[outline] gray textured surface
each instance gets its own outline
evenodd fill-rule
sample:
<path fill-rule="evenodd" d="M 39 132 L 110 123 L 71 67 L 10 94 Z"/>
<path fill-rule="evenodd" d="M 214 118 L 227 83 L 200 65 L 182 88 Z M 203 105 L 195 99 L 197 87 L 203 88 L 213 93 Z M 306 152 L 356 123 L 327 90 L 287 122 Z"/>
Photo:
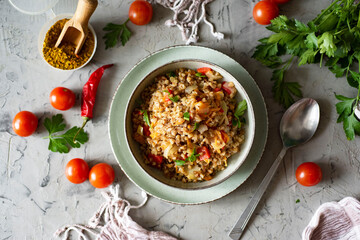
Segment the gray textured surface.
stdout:
<path fill-rule="evenodd" d="M 74 185 L 68 182 L 64 175 L 64 167 L 69 160 L 75 157 L 85 158 L 91 164 L 102 161 L 112 164 L 117 174 L 116 182 L 120 183 L 125 197 L 135 204 L 140 198 L 140 190 L 123 175 L 112 154 L 108 138 L 107 119 L 112 94 L 126 72 L 143 57 L 159 49 L 176 44 L 183 44 L 177 28 L 169 29 L 162 24 L 172 13 L 159 6 L 154 6 L 154 18 L 148 26 L 131 26 L 133 36 L 126 46 L 104 51 L 102 26 L 111 21 L 120 23 L 126 19 L 130 1 L 99 1 L 99 6 L 91 20 L 100 40 L 96 54 L 91 64 L 80 70 L 71 73 L 56 71 L 43 62 L 37 48 L 38 33 L 47 19 L 47 15 L 33 16 L 24 15 L 12 8 L 6 0 L 0 0 L 0 178 L 0 239 L 49 239 L 57 228 L 69 223 L 85 223 L 103 201 L 99 190 L 95 190 L 89 183 Z M 339 200 L 346 196 L 360 197 L 360 185 L 356 184 L 360 179 L 359 138 L 351 142 L 346 140 L 341 125 L 336 123 L 334 92 L 350 96 L 355 90 L 349 88 L 343 79 L 335 79 L 334 75 L 326 69 L 314 65 L 299 68 L 293 67 L 287 77 L 302 84 L 305 97 L 314 97 L 319 102 L 321 109 L 320 127 L 313 140 L 305 145 L 290 150 L 249 224 L 243 239 L 299 239 L 302 231 L 319 205 L 328 201 Z M 219 42 L 209 36 L 206 25 L 200 29 L 201 41 L 199 45 L 208 46 L 224 52 L 238 61 L 249 71 L 261 88 L 268 107 L 269 117 L 269 140 L 263 157 L 252 176 L 238 189 L 222 199 L 204 205 L 186 206 L 175 205 L 151 198 L 143 208 L 131 211 L 130 215 L 147 229 L 166 231 L 182 239 L 228 239 L 227 234 L 251 197 L 262 178 L 282 147 L 277 127 L 283 111 L 273 100 L 271 92 L 270 71 L 250 58 L 258 39 L 269 34 L 263 27 L 253 22 L 251 14 L 255 2 L 250 0 L 217 0 L 209 5 L 209 13 L 218 30 L 226 33 L 226 39 Z M 15 136 L 11 127 L 12 118 L 20 110 L 32 110 L 41 120 L 58 112 L 49 105 L 48 96 L 53 87 L 65 86 L 77 92 L 77 107 L 63 113 L 68 125 L 79 125 L 81 121 L 79 110 L 79 94 L 90 73 L 99 65 L 116 62 L 116 66 L 103 80 L 100 86 L 93 121 L 86 126 L 91 140 L 79 149 L 72 149 L 69 154 L 52 153 L 47 150 L 46 131 L 41 125 L 33 136 L 26 138 Z M 315 16 L 330 1 L 294 0 L 281 7 L 281 12 L 291 17 L 307 20 Z M 323 181 L 315 187 L 308 188 L 298 185 L 294 176 L 295 168 L 304 161 L 316 161 L 321 166 L 324 176 Z M 54 9 L 56 13 L 73 12 L 72 5 L 64 1 Z"/>

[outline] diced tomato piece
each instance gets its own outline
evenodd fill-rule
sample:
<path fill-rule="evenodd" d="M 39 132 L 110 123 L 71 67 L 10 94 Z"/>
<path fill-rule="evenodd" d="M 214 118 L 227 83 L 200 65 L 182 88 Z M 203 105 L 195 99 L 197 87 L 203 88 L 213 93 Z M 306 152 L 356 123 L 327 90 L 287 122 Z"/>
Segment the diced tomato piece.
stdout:
<path fill-rule="evenodd" d="M 218 92 L 221 91 L 221 88 L 216 88 L 215 87 L 214 92 Z"/>
<path fill-rule="evenodd" d="M 199 159 L 200 160 L 205 160 L 210 158 L 210 153 L 209 149 L 205 146 L 203 146 L 198 148 L 197 149 L 197 153 L 200 154 Z"/>
<path fill-rule="evenodd" d="M 222 84 L 222 88 L 226 93 L 230 95 L 232 92 L 232 90 L 230 88 L 226 87 L 225 83 L 226 85 L 226 82 L 223 82 Z"/>
<path fill-rule="evenodd" d="M 163 161 L 163 157 L 159 155 L 149 154 L 148 157 L 150 160 L 158 164 L 161 164 Z"/>
<path fill-rule="evenodd" d="M 228 135 L 225 131 L 221 131 L 221 136 L 224 142 L 226 143 L 230 140 Z"/>
<path fill-rule="evenodd" d="M 167 102 L 171 101 L 167 93 L 166 94 L 163 99 L 163 100 Z"/>
<path fill-rule="evenodd" d="M 149 129 L 150 129 L 149 126 L 144 124 L 143 127 L 143 132 L 145 136 L 150 136 L 151 133 Z"/>
<path fill-rule="evenodd" d="M 201 67 L 203 68 L 198 68 L 197 71 L 198 72 L 203 74 L 208 73 L 206 72 L 213 70 L 211 68 L 207 67 Z"/>

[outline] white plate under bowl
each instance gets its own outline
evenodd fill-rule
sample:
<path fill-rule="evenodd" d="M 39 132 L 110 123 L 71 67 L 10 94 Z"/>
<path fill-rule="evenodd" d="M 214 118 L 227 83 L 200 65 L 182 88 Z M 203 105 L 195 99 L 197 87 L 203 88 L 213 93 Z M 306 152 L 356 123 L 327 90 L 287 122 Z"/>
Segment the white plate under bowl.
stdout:
<path fill-rule="evenodd" d="M 253 79 L 241 65 L 226 55 L 213 49 L 197 46 L 176 46 L 160 50 L 143 59 L 131 69 L 121 82 L 114 95 L 110 109 L 109 118 L 109 135 L 113 152 L 121 168 L 131 181 L 149 194 L 165 201 L 181 204 L 197 204 L 209 202 L 220 198 L 232 192 L 244 182 L 252 173 L 259 161 L 263 152 L 267 138 L 268 126 L 266 106 L 260 90 Z M 126 111 L 132 94 L 141 81 L 151 72 L 160 67 L 168 63 L 188 59 L 196 59 L 214 63 L 228 72 L 235 78 L 245 90 L 252 104 L 255 120 L 255 131 L 253 143 L 249 153 L 244 161 L 236 172 L 227 179 L 220 183 L 210 187 L 192 190 L 176 188 L 163 183 L 146 173 L 134 157 L 127 143 L 126 128 Z"/>

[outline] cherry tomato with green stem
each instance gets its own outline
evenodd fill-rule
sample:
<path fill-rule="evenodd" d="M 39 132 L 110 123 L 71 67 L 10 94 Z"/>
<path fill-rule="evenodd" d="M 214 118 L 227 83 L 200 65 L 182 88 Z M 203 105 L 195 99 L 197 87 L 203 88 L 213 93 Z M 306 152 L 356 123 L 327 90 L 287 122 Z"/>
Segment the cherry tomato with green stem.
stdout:
<path fill-rule="evenodd" d="M 62 87 L 57 87 L 53 89 L 50 94 L 50 102 L 52 106 L 56 109 L 64 111 L 69 109 L 74 106 L 76 98 L 75 94 L 70 89 Z"/>
<path fill-rule="evenodd" d="M 114 181 L 115 177 L 115 173 L 113 169 L 109 164 L 103 163 L 99 163 L 92 167 L 89 174 L 89 180 L 92 185 L 97 188 L 105 188 L 109 186 Z"/>
<path fill-rule="evenodd" d="M 299 183 L 304 186 L 313 186 L 317 184 L 321 181 L 322 177 L 322 173 L 321 169 L 316 163 L 310 162 L 305 162 L 298 166 L 296 170 L 296 178 Z"/>
<path fill-rule="evenodd" d="M 254 7 L 253 12 L 253 14 L 254 20 L 258 23 L 262 25 L 267 25 L 271 23 L 271 20 L 279 16 L 279 10 L 278 6 L 274 3 L 270 1 L 264 1 L 266 0 L 258 2 Z"/>
<path fill-rule="evenodd" d="M 26 137 L 31 135 L 36 131 L 38 124 L 38 120 L 36 116 L 32 112 L 26 111 L 22 111 L 18 113 L 17 113 L 14 118 L 12 123 L 12 127 L 15 133 L 20 136 L 22 137 Z"/>
<path fill-rule="evenodd" d="M 80 158 L 76 158 L 71 160 L 67 163 L 65 170 L 65 174 L 68 180 L 73 183 L 75 184 L 79 184 L 82 183 L 88 179 L 89 173 L 89 168 L 87 162 Z"/>
<path fill-rule="evenodd" d="M 129 18 L 131 22 L 137 25 L 144 25 L 148 24 L 151 20 L 152 19 L 153 11 L 151 4 L 149 2 L 142 0 L 136 0 L 130 5 L 129 12 Z"/>

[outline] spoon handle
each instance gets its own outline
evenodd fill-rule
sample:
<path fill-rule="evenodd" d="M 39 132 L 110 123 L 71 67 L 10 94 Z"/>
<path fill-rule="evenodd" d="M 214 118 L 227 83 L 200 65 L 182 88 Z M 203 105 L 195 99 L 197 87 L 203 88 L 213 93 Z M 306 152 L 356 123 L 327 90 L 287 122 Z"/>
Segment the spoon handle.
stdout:
<path fill-rule="evenodd" d="M 240 239 L 241 236 L 247 224 L 255 209 L 267 188 L 270 182 L 277 170 L 288 148 L 284 147 L 283 147 L 281 151 L 269 170 L 268 172 L 262 181 L 254 195 L 247 206 L 235 225 L 233 227 L 229 235 L 230 238 L 236 240 Z"/>

